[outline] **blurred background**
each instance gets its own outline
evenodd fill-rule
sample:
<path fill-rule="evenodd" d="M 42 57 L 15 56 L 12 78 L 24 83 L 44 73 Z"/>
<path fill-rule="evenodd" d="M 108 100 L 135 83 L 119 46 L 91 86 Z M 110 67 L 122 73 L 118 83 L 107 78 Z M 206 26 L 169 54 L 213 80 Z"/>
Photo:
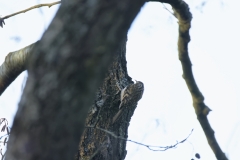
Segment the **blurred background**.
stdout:
<path fill-rule="evenodd" d="M 163 152 L 157 152 L 151 151 L 144 147 L 128 142 L 127 147 L 127 155 L 126 160 L 142 160 L 149 159 L 154 160 L 165 159 L 174 160 L 178 159 L 185 160 L 196 159 L 194 154 L 199 153 L 202 160 L 214 160 L 216 159 L 207 143 L 205 136 L 197 119 L 192 104 L 191 96 L 182 77 L 182 72 L 177 50 L 178 26 L 176 18 L 172 15 L 170 5 L 154 2 L 150 2 L 145 4 L 141 11 L 133 23 L 128 33 L 127 54 L 128 73 L 134 79 L 144 82 L 145 90 L 143 97 L 140 101 L 132 119 L 129 129 L 129 139 L 150 145 L 165 146 L 173 145 L 184 139 L 194 130 L 189 138 L 183 144 L 179 144 L 175 149 L 171 149 Z M 239 47 L 240 27 L 239 17 L 240 13 L 239 7 L 240 1 L 228 0 L 203 0 L 199 1 L 195 0 L 186 0 L 193 15 L 192 26 L 190 31 L 191 39 L 189 46 L 189 52 L 193 67 L 194 76 L 199 87 L 205 98 L 205 103 L 213 110 L 208 116 L 210 123 L 215 131 L 215 135 L 219 144 L 230 160 L 239 160 L 240 140 L 240 99 L 238 98 L 240 94 L 240 77 L 239 73 L 240 65 Z M 4 61 L 5 57 L 8 53 L 22 48 L 40 39 L 42 34 L 46 29 L 57 11 L 59 5 L 55 5 L 50 8 L 44 7 L 27 12 L 10 18 L 5 21 L 6 25 L 0 29 L 0 64 Z M 28 74 L 24 72 L 14 81 L 0 97 L 0 118 L 6 118 L 9 122 L 11 126 L 24 85 Z M 0 14 L 2 17 L 27 8 L 40 3 L 49 3 L 55 1 L 47 0 L 20 0 L 16 1 L 12 0 L 0 0 Z"/>

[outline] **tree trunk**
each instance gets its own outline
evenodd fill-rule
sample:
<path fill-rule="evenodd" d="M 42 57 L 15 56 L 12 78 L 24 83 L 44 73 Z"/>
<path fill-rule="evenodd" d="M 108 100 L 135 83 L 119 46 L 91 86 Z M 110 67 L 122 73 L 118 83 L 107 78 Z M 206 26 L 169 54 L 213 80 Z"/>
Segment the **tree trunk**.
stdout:
<path fill-rule="evenodd" d="M 77 151 L 77 146 L 80 141 L 80 145 L 76 159 L 81 160 L 89 159 L 120 160 L 125 158 L 126 154 L 125 145 L 126 147 L 127 130 L 130 119 L 136 107 L 137 102 L 127 108 L 120 110 L 124 114 L 113 124 L 113 117 L 119 113 L 118 107 L 120 103 L 120 90 L 132 83 L 131 79 L 127 74 L 125 55 L 125 43 L 123 43 L 117 54 L 114 54 L 119 47 L 120 42 L 124 41 L 128 28 L 143 4 L 144 0 L 123 0 L 119 1 L 115 0 L 110 1 L 104 0 L 93 1 L 89 0 L 70 1 L 62 0 L 62 4 L 52 23 L 43 36 L 42 40 L 35 46 L 29 61 L 29 76 L 13 125 L 9 141 L 6 160 L 66 160 L 73 159 L 74 155 Z M 175 17 L 179 19 L 179 39 L 178 43 L 179 57 L 181 61 L 186 82 L 193 98 L 194 106 L 199 121 L 204 131 L 210 146 L 218 159 L 228 160 L 219 146 L 214 135 L 214 131 L 209 124 L 207 117 L 208 112 L 210 111 L 204 103 L 204 99 L 195 82 L 191 68 L 191 64 L 188 54 L 188 43 L 190 40 L 189 32 L 191 17 L 188 6 L 183 0 L 164 0 L 162 1 L 172 5 Z M 17 64 L 17 68 L 9 67 L 12 58 L 7 58 L 7 62 L 1 68 L 5 77 L 1 78 L 1 93 L 15 78 L 25 67 L 21 63 Z M 102 84 L 96 94 L 96 90 Z M 80 140 L 80 136 L 84 132 Z"/>
<path fill-rule="evenodd" d="M 76 159 L 79 160 L 91 159 L 96 160 L 121 160 L 125 158 L 127 152 L 126 149 L 126 141 L 116 138 L 105 132 L 96 128 L 101 128 L 111 132 L 118 136 L 120 136 L 127 139 L 128 136 L 127 131 L 131 117 L 137 105 L 132 106 L 124 110 L 121 117 L 113 124 L 113 117 L 117 114 L 119 110 L 120 98 L 120 89 L 122 89 L 126 86 L 132 83 L 131 78 L 128 76 L 126 64 L 126 43 L 124 42 L 118 52 L 111 67 L 109 68 L 108 73 L 102 85 L 97 92 L 95 100 L 92 105 L 85 123 L 86 126 L 93 126 L 93 127 L 85 129 L 80 142 L 79 148 L 79 152 Z"/>
<path fill-rule="evenodd" d="M 119 1 L 115 0 L 109 1 L 104 0 L 94 1 L 71 1 L 63 0 L 61 5 L 54 19 L 40 41 L 33 49 L 33 54 L 29 57 L 28 74 L 28 78 L 13 124 L 7 150 L 6 160 L 67 160 L 74 159 L 74 155 L 77 153 L 80 137 L 85 128 L 84 123 L 98 87 L 101 85 L 109 67 L 112 62 L 120 43 L 126 38 L 127 32 L 133 20 L 144 3 L 142 0 L 123 0 Z M 113 110 L 105 112 L 110 106 L 103 107 L 101 113 L 105 117 L 99 117 L 99 121 L 98 126 L 115 131 L 117 130 L 119 134 L 126 136 L 126 128 L 122 129 L 118 123 L 110 127 L 110 118 L 105 124 L 102 121 L 114 116 L 118 109 L 115 105 L 119 104 L 118 95 L 114 98 L 110 95 L 116 94 L 118 90 L 115 86 L 114 80 L 119 80 L 120 86 L 123 87 L 131 82 L 125 71 L 117 70 L 123 73 L 113 72 L 110 80 L 106 79 L 102 88 L 106 88 L 106 94 L 110 94 L 105 103 L 110 104 L 110 100 L 117 104 L 112 106 Z M 124 150 L 126 142 L 116 143 L 120 140 L 109 137 L 112 145 L 123 144 Z M 99 95 L 104 94 L 99 91 L 97 95 L 98 100 L 102 99 Z M 120 67 L 115 64 L 110 71 Z M 110 155 L 115 155 L 119 153 L 113 153 L 114 149 Z M 103 140 L 108 139 L 106 134 Z M 120 157 L 126 154 L 121 152 Z M 108 87 L 104 84 L 111 84 Z M 89 132 L 92 130 L 88 130 L 84 132 Z M 99 132 L 94 129 L 93 132 Z M 97 155 L 102 157 L 102 154 Z M 122 65 L 123 68 L 127 66 Z"/>

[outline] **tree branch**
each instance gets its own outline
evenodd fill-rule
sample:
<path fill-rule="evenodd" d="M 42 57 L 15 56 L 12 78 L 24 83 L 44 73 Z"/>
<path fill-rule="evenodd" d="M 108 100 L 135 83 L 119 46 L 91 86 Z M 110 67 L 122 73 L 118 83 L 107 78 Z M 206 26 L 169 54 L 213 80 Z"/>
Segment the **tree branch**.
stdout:
<path fill-rule="evenodd" d="M 215 137 L 213 129 L 211 127 L 209 122 L 207 118 L 208 113 L 211 111 L 205 104 L 204 102 L 204 98 L 197 85 L 194 78 L 191 66 L 192 66 L 188 53 L 188 44 L 190 40 L 189 30 L 191 26 L 191 22 L 192 16 L 189 10 L 188 6 L 184 1 L 180 0 L 166 0 L 162 1 L 159 2 L 163 2 L 168 3 L 173 7 L 174 13 L 174 14 L 179 21 L 178 20 L 179 28 L 178 48 L 179 56 L 179 60 L 181 61 L 183 72 L 183 77 L 192 96 L 193 101 L 193 105 L 198 119 L 202 127 L 209 144 L 215 155 L 218 160 L 228 160 L 224 153 L 222 151 Z"/>
<path fill-rule="evenodd" d="M 4 23 L 5 25 L 4 20 L 5 19 L 9 18 L 18 14 L 24 13 L 33 9 L 38 8 L 45 6 L 48 6 L 49 8 L 54 5 L 62 3 L 60 2 L 62 1 L 58 1 L 56 2 L 50 3 L 40 4 L 36 5 L 21 11 L 8 15 L 1 18 L 0 19 L 0 25 L 2 28 Z"/>
<path fill-rule="evenodd" d="M 0 67 L 0 95 L 4 92 L 7 87 L 15 80 L 17 76 L 23 72 L 25 69 L 26 71 L 26 62 L 30 54 L 32 49 L 37 42 L 36 42 L 17 51 L 11 52 L 6 56 L 5 60 L 1 66 Z"/>
<path fill-rule="evenodd" d="M 172 148 L 175 148 L 178 144 L 183 143 L 185 142 L 192 133 L 193 132 L 193 128 L 191 131 L 191 132 L 186 138 L 179 142 L 177 140 L 177 143 L 173 145 L 169 146 L 158 146 L 148 145 L 135 141 L 127 139 L 121 136 L 118 136 L 112 132 L 105 129 L 93 126 L 84 126 L 87 128 L 91 128 L 100 130 L 108 134 L 117 139 L 121 139 L 122 140 L 131 142 L 142 146 L 147 147 L 149 150 L 154 151 L 165 151 Z M 157 149 L 152 149 L 154 148 L 159 148 Z"/>
<path fill-rule="evenodd" d="M 28 77 L 16 115 L 14 120 L 10 138 L 8 144 L 8 150 L 6 156 L 6 160 L 15 159 L 22 159 L 26 160 L 37 159 L 50 159 L 54 160 L 69 159 L 73 158 L 79 145 L 80 137 L 85 128 L 84 126 L 87 115 L 96 95 L 96 91 L 103 82 L 109 67 L 112 63 L 117 52 L 121 42 L 125 41 L 128 29 L 144 3 L 144 0 L 122 0 L 120 1 L 116 0 L 110 1 L 100 0 L 95 3 L 89 3 L 84 0 L 74 1 L 65 0 L 61 5 L 52 22 L 42 37 L 41 41 L 34 48 L 28 62 Z"/>

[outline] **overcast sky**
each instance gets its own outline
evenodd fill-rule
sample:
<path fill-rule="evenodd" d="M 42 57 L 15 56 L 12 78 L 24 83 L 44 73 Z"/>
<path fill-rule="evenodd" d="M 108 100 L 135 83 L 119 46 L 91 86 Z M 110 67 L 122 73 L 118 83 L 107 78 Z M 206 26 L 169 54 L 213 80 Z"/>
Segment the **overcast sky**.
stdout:
<path fill-rule="evenodd" d="M 178 30 L 177 20 L 164 7 L 161 3 L 152 2 L 145 5 L 138 16 L 133 23 L 128 35 L 127 54 L 127 58 L 129 74 L 132 78 L 143 82 L 145 86 L 145 92 L 132 118 L 129 130 L 129 139 L 151 145 L 165 146 L 174 145 L 177 141 L 181 141 L 189 135 L 192 129 L 194 130 L 190 137 L 184 144 L 180 144 L 176 149 L 172 149 L 164 152 L 154 152 L 135 144 L 128 143 L 127 148 L 127 160 L 142 160 L 149 159 L 153 160 L 166 159 L 172 160 L 181 159 L 189 159 L 194 158 L 195 153 L 199 153 L 202 160 L 214 160 L 216 159 L 207 143 L 206 139 L 196 117 L 192 104 L 192 100 L 186 85 L 182 77 L 182 72 L 180 62 L 178 59 L 177 44 Z M 191 36 L 191 41 L 189 45 L 189 52 L 192 62 L 194 75 L 198 85 L 205 98 L 206 104 L 213 110 L 208 117 L 211 125 L 215 132 L 216 137 L 221 147 L 231 160 L 240 160 L 240 155 L 238 152 L 240 148 L 240 109 L 239 105 L 240 83 L 239 69 L 240 67 L 239 58 L 240 48 L 239 49 L 240 26 L 239 17 L 240 13 L 239 8 L 240 2 L 232 0 L 225 1 L 221 0 L 215 0 L 207 1 L 203 7 L 201 2 L 196 0 L 186 0 L 193 15 L 192 27 L 190 32 Z M 58 7 L 54 6 L 50 8 L 46 7 L 15 16 L 6 20 L 4 28 L 0 28 L 0 62 L 2 63 L 5 57 L 8 53 L 22 48 L 38 40 L 50 22 Z M 24 73 L 16 79 L 0 98 L 0 117 L 6 117 L 11 124 L 22 90 L 22 83 L 26 77 L 26 73 Z M 0 15 L 4 16 L 40 3 L 48 2 L 54 2 L 50 0 L 41 1 L 19 0 L 17 2 L 13 0 L 0 0 Z M 167 4 L 165 6 L 171 11 L 171 9 Z"/>

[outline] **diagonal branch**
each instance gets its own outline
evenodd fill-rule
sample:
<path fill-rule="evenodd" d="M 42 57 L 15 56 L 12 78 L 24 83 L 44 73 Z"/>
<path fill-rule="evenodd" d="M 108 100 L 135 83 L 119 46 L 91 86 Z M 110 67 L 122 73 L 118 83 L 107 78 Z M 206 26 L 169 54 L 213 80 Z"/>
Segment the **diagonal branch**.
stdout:
<path fill-rule="evenodd" d="M 193 101 L 193 105 L 198 119 L 204 132 L 209 144 L 215 155 L 218 160 L 228 160 L 224 153 L 222 151 L 215 137 L 213 129 L 211 127 L 209 122 L 207 118 L 208 113 L 211 111 L 205 104 L 204 102 L 204 98 L 197 85 L 194 78 L 191 66 L 192 66 L 188 53 L 188 44 L 190 40 L 189 30 L 191 26 L 191 22 L 192 16 L 189 10 L 188 6 L 184 1 L 180 0 L 165 0 L 160 2 L 163 2 L 168 3 L 173 7 L 174 13 L 174 14 L 179 21 L 178 20 L 179 28 L 178 48 L 179 56 L 179 60 L 181 61 L 183 72 L 183 77 L 192 96 Z"/>
<path fill-rule="evenodd" d="M 15 80 L 17 76 L 21 74 L 25 69 L 26 71 L 26 66 L 27 60 L 30 54 L 33 47 L 37 42 L 36 42 L 24 48 L 14 52 L 10 52 L 6 57 L 4 62 L 3 63 L 0 67 L 0 95 L 4 92 L 7 87 Z"/>
<path fill-rule="evenodd" d="M 5 19 L 9 18 L 18 14 L 24 13 L 33 9 L 39 8 L 44 6 L 48 6 L 49 8 L 54 5 L 62 3 L 60 2 L 62 1 L 58 1 L 56 2 L 50 3 L 40 4 L 36 5 L 21 11 L 8 15 L 1 18 L 0 19 L 0 25 L 2 28 L 4 23 L 5 25 L 4 20 Z"/>

